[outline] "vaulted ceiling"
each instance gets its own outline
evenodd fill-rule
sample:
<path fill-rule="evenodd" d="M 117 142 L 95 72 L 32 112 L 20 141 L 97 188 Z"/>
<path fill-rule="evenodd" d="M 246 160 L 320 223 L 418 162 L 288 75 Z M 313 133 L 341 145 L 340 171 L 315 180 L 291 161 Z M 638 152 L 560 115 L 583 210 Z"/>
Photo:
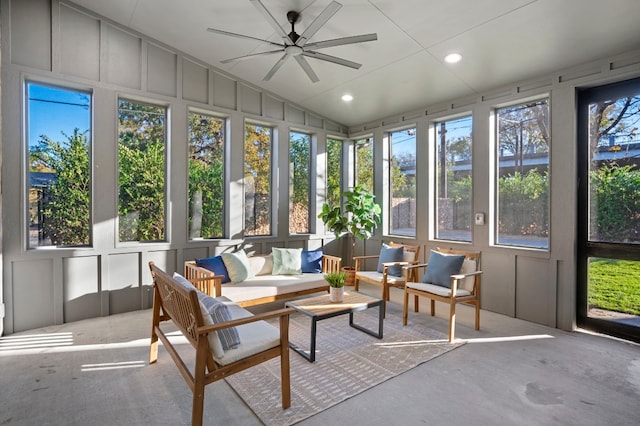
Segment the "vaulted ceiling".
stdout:
<path fill-rule="evenodd" d="M 503 85 L 535 77 L 640 48 L 640 0 L 337 0 L 343 5 L 308 42 L 312 42 L 377 32 L 377 41 L 321 49 L 323 53 L 363 64 L 358 70 L 310 58 L 308 62 L 320 80 L 314 84 L 294 60 L 287 60 L 269 81 L 262 80 L 282 54 L 262 55 L 250 59 L 223 64 L 221 60 L 272 49 L 267 43 L 206 32 L 209 27 L 275 42 L 283 42 L 280 36 L 250 0 L 72 0 L 77 4 L 186 53 L 202 61 L 341 124 L 353 126 L 446 101 L 481 93 Z M 264 6 L 288 33 L 287 11 L 296 11 L 302 14 L 295 31 L 300 34 L 327 6 L 332 0 L 261 0 Z M 444 56 L 451 52 L 463 54 L 462 61 L 456 64 L 445 63 Z M 345 92 L 353 95 L 354 101 L 345 104 L 340 98 Z"/>

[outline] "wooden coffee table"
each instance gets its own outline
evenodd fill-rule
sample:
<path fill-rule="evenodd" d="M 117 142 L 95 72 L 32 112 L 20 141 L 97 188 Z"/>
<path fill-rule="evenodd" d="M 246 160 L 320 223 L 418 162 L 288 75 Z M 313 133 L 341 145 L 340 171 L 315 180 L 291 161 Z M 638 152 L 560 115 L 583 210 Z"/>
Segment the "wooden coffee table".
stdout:
<path fill-rule="evenodd" d="M 329 301 L 329 294 L 315 297 L 286 302 L 284 307 L 290 307 L 311 318 L 311 325 L 310 348 L 308 353 L 300 347 L 289 341 L 289 346 L 295 351 L 310 362 L 315 362 L 317 322 L 321 320 L 349 313 L 349 326 L 382 340 L 383 334 L 384 300 L 353 291 L 345 291 L 344 297 L 344 301 L 340 303 L 334 303 Z M 362 311 L 374 307 L 378 307 L 379 314 L 378 327 L 378 332 L 370 330 L 360 325 L 354 323 L 353 316 L 354 312 Z"/>

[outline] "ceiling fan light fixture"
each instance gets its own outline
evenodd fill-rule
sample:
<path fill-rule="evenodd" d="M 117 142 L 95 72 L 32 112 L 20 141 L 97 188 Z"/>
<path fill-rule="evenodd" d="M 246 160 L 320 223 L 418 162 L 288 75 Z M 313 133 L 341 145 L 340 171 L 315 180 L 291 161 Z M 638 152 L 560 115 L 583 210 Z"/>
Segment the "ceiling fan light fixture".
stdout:
<path fill-rule="evenodd" d="M 347 94 L 342 95 L 341 99 L 345 102 L 350 102 L 354 99 L 352 95 L 347 93 Z"/>
<path fill-rule="evenodd" d="M 462 56 L 460 53 L 452 52 L 454 53 L 447 54 L 444 58 L 445 62 L 452 64 L 454 64 L 460 62 L 462 58 Z"/>
<path fill-rule="evenodd" d="M 297 56 L 303 53 L 303 48 L 300 47 L 296 45 L 289 45 L 284 48 L 286 54 L 293 56 Z"/>

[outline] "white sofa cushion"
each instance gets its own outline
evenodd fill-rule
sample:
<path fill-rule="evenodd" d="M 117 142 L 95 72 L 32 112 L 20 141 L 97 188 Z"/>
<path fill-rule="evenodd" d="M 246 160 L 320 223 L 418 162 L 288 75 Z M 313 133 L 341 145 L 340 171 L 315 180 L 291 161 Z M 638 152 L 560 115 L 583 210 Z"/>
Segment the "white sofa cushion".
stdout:
<path fill-rule="evenodd" d="M 273 258 L 272 253 L 268 255 L 257 255 L 249 257 L 249 260 L 254 276 L 268 275 L 272 275 L 273 265 Z"/>
<path fill-rule="evenodd" d="M 383 278 L 383 274 L 379 272 L 375 271 L 357 271 L 356 276 L 364 277 L 368 279 L 377 281 L 382 282 Z M 399 284 L 405 282 L 404 277 L 394 276 L 387 273 L 387 283 L 392 284 Z"/>
<path fill-rule="evenodd" d="M 313 273 L 308 274 L 292 275 L 263 275 L 254 277 L 238 283 L 230 283 L 222 285 L 222 295 L 235 302 L 239 302 L 267 297 L 277 296 L 290 293 L 318 288 L 318 290 L 329 285 L 324 279 L 323 274 Z"/>

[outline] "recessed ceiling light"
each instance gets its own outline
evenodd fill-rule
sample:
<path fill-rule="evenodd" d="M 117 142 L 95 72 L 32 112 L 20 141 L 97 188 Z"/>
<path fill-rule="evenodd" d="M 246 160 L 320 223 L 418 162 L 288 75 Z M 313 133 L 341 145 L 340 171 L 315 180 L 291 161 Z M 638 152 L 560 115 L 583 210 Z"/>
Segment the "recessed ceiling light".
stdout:
<path fill-rule="evenodd" d="M 458 53 L 451 53 L 447 55 L 446 55 L 444 59 L 446 63 L 451 63 L 451 64 L 459 62 L 462 58 L 462 55 Z"/>
<path fill-rule="evenodd" d="M 350 94 L 345 94 L 340 98 L 345 102 L 349 102 L 353 100 L 353 96 Z"/>

